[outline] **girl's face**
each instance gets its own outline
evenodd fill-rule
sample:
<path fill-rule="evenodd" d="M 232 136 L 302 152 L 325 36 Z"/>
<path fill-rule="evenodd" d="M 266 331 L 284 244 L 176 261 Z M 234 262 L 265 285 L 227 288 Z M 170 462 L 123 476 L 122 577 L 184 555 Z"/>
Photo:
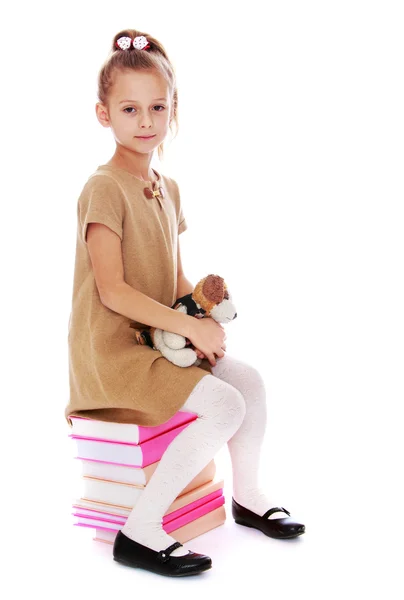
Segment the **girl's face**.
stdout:
<path fill-rule="evenodd" d="M 108 98 L 109 110 L 97 102 L 97 116 L 102 125 L 106 127 L 111 127 L 116 142 L 130 150 L 142 153 L 150 153 L 164 141 L 169 129 L 171 113 L 171 96 L 168 84 L 158 73 L 147 71 L 126 71 L 117 73 L 115 81 Z M 142 136 L 154 136 L 143 140 Z"/>

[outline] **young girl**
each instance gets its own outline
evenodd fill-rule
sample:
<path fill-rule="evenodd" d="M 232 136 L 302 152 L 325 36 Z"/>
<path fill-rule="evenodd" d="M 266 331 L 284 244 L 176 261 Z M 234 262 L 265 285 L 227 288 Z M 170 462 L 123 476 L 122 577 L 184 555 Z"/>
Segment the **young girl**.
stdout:
<path fill-rule="evenodd" d="M 263 379 L 253 367 L 225 354 L 225 333 L 223 327 L 211 318 L 197 319 L 172 309 L 175 299 L 194 291 L 182 269 L 178 235 L 188 228 L 182 210 L 178 185 L 173 179 L 150 167 L 155 148 L 162 155 L 164 140 L 173 122 L 177 125 L 177 92 L 174 69 L 161 43 L 147 34 L 125 29 L 114 36 L 111 53 L 99 72 L 96 114 L 102 126 L 110 128 L 116 142 L 116 151 L 107 163 L 99 166 L 86 182 L 78 200 L 78 224 L 72 306 L 68 334 L 70 397 L 64 416 L 79 415 L 109 421 L 136 423 L 145 426 L 155 426 L 165 422 L 179 410 L 197 413 L 198 417 L 170 443 L 142 494 L 116 538 L 113 551 L 115 560 L 166 575 L 188 575 L 209 569 L 212 565 L 210 557 L 190 551 L 162 530 L 163 515 L 184 488 L 213 458 L 226 441 L 231 457 L 233 476 L 232 515 L 238 523 L 261 530 L 266 535 L 277 538 L 290 538 L 304 533 L 304 526 L 287 517 L 291 513 L 271 502 L 258 485 L 260 451 L 266 426 L 266 400 Z M 174 365 L 149 346 L 136 344 L 134 325 L 156 327 L 185 336 L 193 343 L 202 361 L 200 365 L 183 368 Z"/>

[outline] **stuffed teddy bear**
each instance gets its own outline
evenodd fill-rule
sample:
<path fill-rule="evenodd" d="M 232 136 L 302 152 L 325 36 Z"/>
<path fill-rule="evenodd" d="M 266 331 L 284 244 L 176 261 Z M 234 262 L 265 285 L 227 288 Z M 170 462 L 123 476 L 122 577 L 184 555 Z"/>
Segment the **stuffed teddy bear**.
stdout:
<path fill-rule="evenodd" d="M 177 299 L 172 308 L 197 318 L 211 317 L 218 323 L 228 323 L 238 316 L 231 297 L 223 278 L 217 275 L 210 274 L 198 282 L 193 292 Z M 152 348 L 161 352 L 164 357 L 177 366 L 184 367 L 193 365 L 198 366 L 202 360 L 198 357 L 190 340 L 182 335 L 152 327 L 139 329 L 132 322 L 130 326 L 136 329 L 135 335 L 136 342 L 141 345 L 148 345 Z"/>

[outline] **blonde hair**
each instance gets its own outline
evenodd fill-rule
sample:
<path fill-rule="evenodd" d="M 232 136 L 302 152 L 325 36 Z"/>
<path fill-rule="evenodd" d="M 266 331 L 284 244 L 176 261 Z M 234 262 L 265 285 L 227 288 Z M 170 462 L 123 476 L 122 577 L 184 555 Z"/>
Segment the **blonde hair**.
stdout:
<path fill-rule="evenodd" d="M 171 123 L 174 122 L 176 129 L 175 136 L 178 132 L 178 96 L 175 72 L 174 68 L 162 44 L 156 39 L 146 33 L 130 29 L 120 31 L 114 36 L 110 53 L 100 69 L 98 76 L 98 98 L 101 103 L 108 107 L 108 97 L 115 80 L 117 73 L 128 70 L 141 71 L 154 71 L 161 75 L 168 83 L 172 99 L 172 118 L 170 122 L 170 129 L 172 133 Z M 150 46 L 147 50 L 141 50 L 137 49 L 132 46 L 127 50 L 122 50 L 117 47 L 116 42 L 119 38 L 124 36 L 133 39 L 138 36 L 145 36 Z M 158 154 L 160 159 L 163 157 L 164 149 L 162 142 L 158 147 Z"/>

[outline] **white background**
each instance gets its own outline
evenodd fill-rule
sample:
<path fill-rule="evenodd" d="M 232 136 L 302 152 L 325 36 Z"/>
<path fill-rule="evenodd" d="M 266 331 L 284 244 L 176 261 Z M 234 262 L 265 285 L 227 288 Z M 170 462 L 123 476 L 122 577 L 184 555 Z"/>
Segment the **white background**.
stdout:
<path fill-rule="evenodd" d="M 184 2 L 144 2 L 20 3 L 1 12 L 1 145 L 3 373 L 1 442 L 2 446 L 3 562 L 10 586 L 7 597 L 80 598 L 131 598 L 143 591 L 156 598 L 185 593 L 191 598 L 258 595 L 273 598 L 402 598 L 402 496 L 403 312 L 403 164 L 404 152 L 403 21 L 402 2 L 382 1 Z M 227 352 L 256 366 L 265 378 L 268 400 L 268 424 L 260 471 L 269 496 L 306 524 L 306 535 L 284 542 L 234 524 L 231 514 L 231 464 L 225 446 L 216 458 L 218 473 L 225 477 L 226 525 L 187 543 L 193 550 L 211 555 L 214 569 L 196 578 L 171 579 L 117 565 L 111 558 L 111 547 L 92 542 L 92 531 L 72 527 L 71 504 L 77 494 L 79 478 L 63 412 L 68 399 L 67 337 L 75 250 L 77 197 L 89 174 L 112 156 L 115 146 L 110 130 L 101 127 L 95 117 L 97 74 L 116 32 L 128 26 L 160 38 L 177 70 L 180 128 L 177 138 L 166 146 L 166 161 L 154 165 L 178 181 L 189 229 L 181 237 L 184 272 L 194 284 L 209 272 L 221 274 L 231 289 L 239 315 L 227 328 Z"/>

